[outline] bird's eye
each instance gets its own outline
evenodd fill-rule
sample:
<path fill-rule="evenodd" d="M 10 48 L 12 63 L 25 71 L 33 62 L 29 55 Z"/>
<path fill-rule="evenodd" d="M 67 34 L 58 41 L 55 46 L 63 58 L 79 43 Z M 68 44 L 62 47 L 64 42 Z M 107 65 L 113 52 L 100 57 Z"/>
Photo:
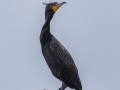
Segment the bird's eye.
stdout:
<path fill-rule="evenodd" d="M 53 3 L 52 6 L 53 4 L 53 6 L 57 4 Z"/>
<path fill-rule="evenodd" d="M 50 7 L 55 6 L 54 4 L 51 4 Z"/>
<path fill-rule="evenodd" d="M 48 6 L 50 7 L 54 6 L 52 5 L 52 4 Z"/>
<path fill-rule="evenodd" d="M 55 2 L 51 4 L 54 6 L 57 5 L 57 2 Z"/>

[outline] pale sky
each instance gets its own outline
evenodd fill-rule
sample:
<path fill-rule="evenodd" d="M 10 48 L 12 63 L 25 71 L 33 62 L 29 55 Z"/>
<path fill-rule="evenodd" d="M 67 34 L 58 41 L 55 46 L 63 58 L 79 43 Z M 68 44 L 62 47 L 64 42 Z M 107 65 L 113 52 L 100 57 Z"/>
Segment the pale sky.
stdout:
<path fill-rule="evenodd" d="M 70 53 L 74 60 L 78 69 L 80 78 L 83 86 L 83 90 L 120 90 L 120 0 L 64 0 L 68 3 L 61 7 L 55 14 L 51 22 L 51 32 L 67 49 Z M 41 48 L 39 40 L 39 36 L 42 27 L 45 21 L 44 18 L 44 13 L 45 7 L 41 2 L 50 2 L 53 0 L 0 0 L 0 90 L 41 90 L 45 89 L 50 90 L 56 90 L 61 86 L 61 82 L 54 77 L 51 73 L 45 61 L 41 52 Z M 63 0 L 54 0 L 60 2 Z M 68 87 L 66 90 L 70 90 Z"/>

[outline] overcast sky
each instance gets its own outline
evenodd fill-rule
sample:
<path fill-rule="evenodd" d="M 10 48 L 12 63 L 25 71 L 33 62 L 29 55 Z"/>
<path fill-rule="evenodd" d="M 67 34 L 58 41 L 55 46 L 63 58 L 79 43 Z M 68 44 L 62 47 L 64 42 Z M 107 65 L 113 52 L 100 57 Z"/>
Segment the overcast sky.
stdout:
<path fill-rule="evenodd" d="M 51 32 L 67 49 L 73 57 L 79 72 L 79 73 L 83 87 L 83 90 L 120 90 L 120 0 L 70 0 L 66 0 L 67 4 L 61 7 L 55 14 L 51 22 Z M 41 52 L 41 48 L 39 40 L 39 36 L 42 27 L 45 21 L 44 18 L 44 14 L 45 6 L 41 2 L 50 2 L 54 0 L 52 0 L 0 0 L 0 90 L 41 90 L 45 89 L 50 90 L 57 90 L 61 86 L 61 82 L 55 78 L 54 78 L 49 69 L 45 61 Z M 63 0 L 55 0 L 56 1 L 60 2 Z M 68 87 L 66 90 L 70 90 Z"/>

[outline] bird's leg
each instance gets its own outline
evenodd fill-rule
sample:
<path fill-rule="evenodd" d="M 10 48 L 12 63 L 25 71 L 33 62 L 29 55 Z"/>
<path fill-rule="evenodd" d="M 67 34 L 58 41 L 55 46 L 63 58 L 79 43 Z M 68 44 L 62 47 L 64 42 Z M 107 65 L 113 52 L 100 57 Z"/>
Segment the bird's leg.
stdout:
<path fill-rule="evenodd" d="M 68 86 L 64 83 L 62 83 L 62 87 L 58 89 L 61 90 L 66 90 L 64 89 Z"/>

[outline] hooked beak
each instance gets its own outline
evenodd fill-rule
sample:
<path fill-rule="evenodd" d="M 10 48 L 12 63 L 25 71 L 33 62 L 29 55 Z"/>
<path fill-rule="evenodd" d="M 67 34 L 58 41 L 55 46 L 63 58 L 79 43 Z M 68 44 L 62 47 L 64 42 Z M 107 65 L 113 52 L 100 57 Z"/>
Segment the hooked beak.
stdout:
<path fill-rule="evenodd" d="M 52 4 L 56 4 L 52 6 L 53 11 L 55 12 L 63 5 L 67 3 L 65 2 L 60 2 L 62 3 L 55 2 Z"/>
<path fill-rule="evenodd" d="M 56 6 L 60 6 L 59 7 L 63 5 L 64 4 L 66 4 L 66 2 L 60 2 L 62 3 L 57 3 Z"/>

